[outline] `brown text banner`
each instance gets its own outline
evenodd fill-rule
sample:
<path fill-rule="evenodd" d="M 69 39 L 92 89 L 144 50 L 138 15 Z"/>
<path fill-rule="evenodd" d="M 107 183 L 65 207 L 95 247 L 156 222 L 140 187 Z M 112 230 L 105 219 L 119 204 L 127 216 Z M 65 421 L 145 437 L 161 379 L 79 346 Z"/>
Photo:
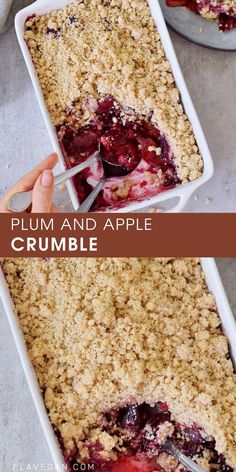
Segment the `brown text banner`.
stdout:
<path fill-rule="evenodd" d="M 172 257 L 183 256 L 236 257 L 236 214 L 230 213 L 223 214 L 217 213 L 192 214 L 188 213 L 173 214 L 98 214 L 89 213 L 84 215 L 68 214 L 45 215 L 39 214 L 0 214 L 0 257 L 92 257 L 99 256 L 108 257 L 121 256 L 155 256 Z"/>

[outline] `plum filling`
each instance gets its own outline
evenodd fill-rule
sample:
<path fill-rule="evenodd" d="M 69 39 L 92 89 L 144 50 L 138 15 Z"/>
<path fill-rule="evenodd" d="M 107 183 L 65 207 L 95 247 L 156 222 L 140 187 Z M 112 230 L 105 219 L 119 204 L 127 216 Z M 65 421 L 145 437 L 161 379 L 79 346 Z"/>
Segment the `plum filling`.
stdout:
<path fill-rule="evenodd" d="M 213 10 L 209 9 L 214 12 L 219 13 L 218 17 L 219 29 L 222 31 L 228 31 L 233 29 L 236 28 L 236 17 L 230 12 L 226 14 L 226 13 L 218 11 L 216 6 L 212 5 L 212 9 Z M 204 5 L 203 5 L 195 0 L 166 0 L 166 2 L 167 6 L 172 7 L 179 7 L 183 6 L 186 7 L 192 11 L 197 14 L 201 14 L 201 11 Z"/>
<path fill-rule="evenodd" d="M 151 120 L 151 116 L 145 118 L 136 114 L 133 110 L 121 107 L 112 96 L 108 96 L 98 102 L 94 99 L 88 100 L 88 110 L 90 114 L 90 119 L 85 125 L 78 127 L 74 112 L 68 113 L 67 121 L 61 125 L 57 127 L 57 133 L 67 167 L 70 168 L 88 159 L 100 147 L 102 158 L 119 166 L 129 173 L 128 177 L 114 177 L 108 178 L 104 190 L 97 198 L 92 208 L 93 211 L 124 206 L 127 202 L 142 200 L 165 190 L 170 189 L 181 183 L 177 170 L 173 154 L 165 136 Z M 86 198 L 103 174 L 102 165 L 99 163 L 79 173 L 74 179 L 74 184 L 81 203 Z M 126 191 L 119 191 L 125 187 Z"/>
<path fill-rule="evenodd" d="M 114 410 L 105 414 L 100 426 L 102 431 L 107 433 L 111 436 L 120 437 L 119 446 L 114 452 L 118 455 L 116 460 L 108 460 L 103 454 L 103 447 L 98 443 L 92 443 L 85 440 L 85 444 L 88 449 L 89 456 L 85 461 L 79 460 L 79 452 L 77 448 L 69 453 L 63 451 L 70 471 L 79 470 L 79 466 L 82 462 L 86 470 L 93 470 L 97 472 L 152 472 L 170 470 L 170 463 L 173 471 L 177 470 L 178 464 L 177 460 L 168 454 L 165 448 L 165 442 L 167 438 L 171 437 L 172 442 L 186 455 L 196 461 L 198 458 L 207 457 L 209 462 L 209 471 L 233 472 L 232 468 L 226 464 L 224 457 L 216 452 L 214 439 L 203 434 L 202 429 L 196 425 L 188 426 L 177 423 L 172 418 L 172 416 L 165 403 L 158 402 L 153 408 L 145 403 L 138 405 L 130 405 L 124 408 L 118 410 Z M 120 444 L 124 450 L 121 451 Z"/>
<path fill-rule="evenodd" d="M 52 28 L 47 27 L 46 30 L 46 35 L 51 38 L 59 38 L 60 34 L 60 29 Z"/>
<path fill-rule="evenodd" d="M 224 13 L 221 13 L 219 16 L 219 26 L 220 30 L 224 31 L 228 31 L 233 29 L 236 28 L 236 17 L 231 17 L 231 16 Z"/>

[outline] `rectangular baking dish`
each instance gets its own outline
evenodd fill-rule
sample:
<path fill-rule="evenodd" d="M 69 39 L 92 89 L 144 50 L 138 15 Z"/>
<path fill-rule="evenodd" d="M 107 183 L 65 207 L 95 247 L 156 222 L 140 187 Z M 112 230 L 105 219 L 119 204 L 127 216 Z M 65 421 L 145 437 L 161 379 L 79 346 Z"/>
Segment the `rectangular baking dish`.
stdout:
<path fill-rule="evenodd" d="M 66 466 L 57 440 L 47 414 L 38 384 L 34 370 L 29 359 L 23 336 L 10 294 L 1 267 L 0 269 L 0 294 L 8 319 L 22 365 L 32 396 L 49 448 L 57 471 L 61 472 L 66 470 Z M 223 329 L 228 339 L 230 347 L 232 360 L 236 365 L 236 321 L 233 315 L 222 284 L 214 259 L 208 258 L 200 259 L 205 276 L 208 288 L 214 294 Z"/>
<path fill-rule="evenodd" d="M 145 207 L 155 205 L 173 198 L 178 201 L 169 211 L 172 212 L 179 212 L 183 210 L 193 192 L 199 187 L 210 179 L 213 174 L 213 164 L 211 155 L 199 121 L 179 65 L 174 50 L 164 19 L 158 0 L 148 0 L 152 15 L 160 36 L 167 58 L 170 62 L 177 86 L 180 92 L 183 105 L 192 126 L 196 141 L 203 159 L 204 166 L 203 173 L 198 179 L 171 190 L 166 191 L 141 202 L 135 202 L 114 211 L 119 212 L 129 212 L 142 210 Z M 65 169 L 64 158 L 63 158 L 57 138 L 55 130 L 48 111 L 46 107 L 41 89 L 30 54 L 24 39 L 24 27 L 26 19 L 33 14 L 42 15 L 48 13 L 53 10 L 62 8 L 65 5 L 73 2 L 73 0 L 37 0 L 36 2 L 18 12 L 15 19 L 15 28 L 20 47 L 26 63 L 45 123 L 54 150 L 58 153 L 61 166 L 64 171 Z M 79 208 L 79 203 L 75 189 L 71 181 L 68 184 L 68 190 L 75 210 Z"/>

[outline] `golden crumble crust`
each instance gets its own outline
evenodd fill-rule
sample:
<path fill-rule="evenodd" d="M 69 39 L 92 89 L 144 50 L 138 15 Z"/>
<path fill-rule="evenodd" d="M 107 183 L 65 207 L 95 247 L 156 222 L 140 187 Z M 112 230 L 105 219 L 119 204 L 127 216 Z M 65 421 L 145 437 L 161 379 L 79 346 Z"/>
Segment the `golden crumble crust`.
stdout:
<path fill-rule="evenodd" d="M 14 301 L 31 360 L 34 365 L 51 422 L 59 429 L 66 448 L 71 449 L 75 442 L 82 455 L 86 456 L 86 449 L 83 442 L 84 438 L 99 439 L 104 447 L 104 454 L 112 457 L 114 447 L 121 448 L 120 439 L 100 431 L 98 426 L 104 412 L 134 401 L 141 404 L 145 401 L 152 405 L 159 401 L 166 402 L 175 420 L 188 425 L 195 423 L 202 427 L 207 435 L 215 438 L 217 452 L 224 454 L 229 465 L 236 468 L 236 377 L 228 352 L 227 338 L 222 334 L 214 297 L 208 290 L 199 260 L 195 258 L 178 259 L 166 258 L 83 258 L 28 259 L 16 258 L 2 260 L 2 267 Z"/>
<path fill-rule="evenodd" d="M 152 120 L 166 136 L 173 150 L 180 178 L 184 183 L 195 179 L 202 174 L 203 162 L 198 150 L 190 123 L 183 109 L 179 92 L 175 84 L 170 64 L 166 57 L 146 0 L 79 0 L 61 9 L 42 16 L 35 16 L 28 19 L 26 23 L 25 38 L 43 91 L 44 97 L 54 125 L 58 125 L 67 120 L 67 112 L 76 114 L 79 124 L 84 124 L 91 116 L 86 104 L 88 99 L 98 99 L 107 95 L 113 95 L 118 102 L 133 109 L 139 114 L 146 116 L 152 113 Z"/>

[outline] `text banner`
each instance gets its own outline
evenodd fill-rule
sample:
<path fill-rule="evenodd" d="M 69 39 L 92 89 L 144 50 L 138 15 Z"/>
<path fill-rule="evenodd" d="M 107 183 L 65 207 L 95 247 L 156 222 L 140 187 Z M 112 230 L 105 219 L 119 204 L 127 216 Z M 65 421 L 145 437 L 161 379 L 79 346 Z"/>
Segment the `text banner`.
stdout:
<path fill-rule="evenodd" d="M 192 214 L 188 213 L 176 214 L 100 214 L 90 213 L 85 215 L 67 214 L 44 215 L 34 214 L 1 214 L 0 219 L 1 226 L 0 235 L 0 257 L 93 257 L 97 256 L 108 257 L 118 256 L 122 257 L 137 256 L 161 256 L 166 257 L 189 256 L 236 257 L 236 214 L 205 214 Z"/>

